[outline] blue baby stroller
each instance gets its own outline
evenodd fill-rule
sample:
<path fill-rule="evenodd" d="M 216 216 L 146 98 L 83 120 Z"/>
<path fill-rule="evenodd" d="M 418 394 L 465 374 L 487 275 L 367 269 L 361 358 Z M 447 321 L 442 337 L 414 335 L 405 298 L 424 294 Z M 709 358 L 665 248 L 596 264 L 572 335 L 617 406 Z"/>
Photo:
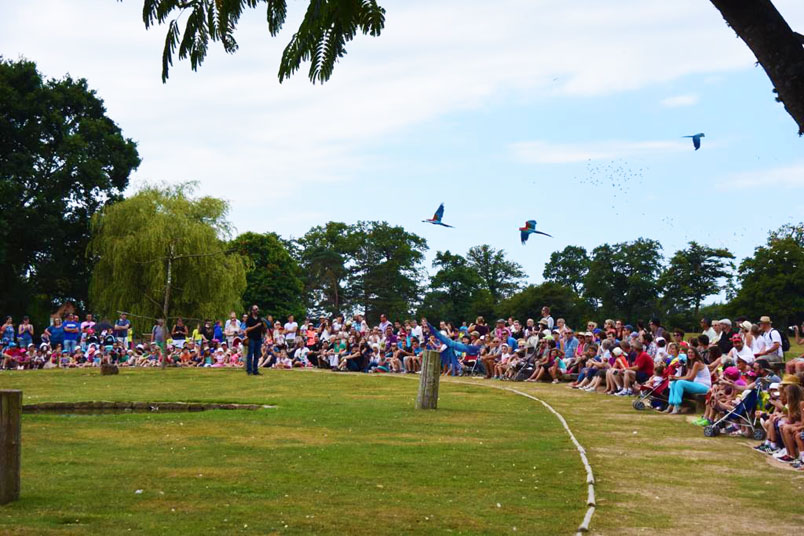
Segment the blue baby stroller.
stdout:
<path fill-rule="evenodd" d="M 756 414 L 756 410 L 761 389 L 760 382 L 756 382 L 754 388 L 746 392 L 740 402 L 732 409 L 712 424 L 704 427 L 704 435 L 707 437 L 713 437 L 717 436 L 729 425 L 747 426 L 751 431 L 752 437 L 757 440 L 762 440 L 765 436 L 765 431 L 760 424 L 759 418 Z"/>

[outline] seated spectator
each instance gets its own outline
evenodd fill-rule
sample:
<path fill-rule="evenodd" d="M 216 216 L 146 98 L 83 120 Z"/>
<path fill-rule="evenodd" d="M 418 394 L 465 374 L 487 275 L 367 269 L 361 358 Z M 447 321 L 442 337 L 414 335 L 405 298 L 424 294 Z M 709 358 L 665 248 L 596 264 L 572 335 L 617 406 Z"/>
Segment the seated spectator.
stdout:
<path fill-rule="evenodd" d="M 665 411 L 667 413 L 676 414 L 680 413 L 681 405 L 684 394 L 703 394 L 708 393 L 711 388 L 711 375 L 707 366 L 703 363 L 697 350 L 690 348 L 687 357 L 687 364 L 688 372 L 683 377 L 676 379 L 671 379 L 671 386 L 668 407 Z"/>

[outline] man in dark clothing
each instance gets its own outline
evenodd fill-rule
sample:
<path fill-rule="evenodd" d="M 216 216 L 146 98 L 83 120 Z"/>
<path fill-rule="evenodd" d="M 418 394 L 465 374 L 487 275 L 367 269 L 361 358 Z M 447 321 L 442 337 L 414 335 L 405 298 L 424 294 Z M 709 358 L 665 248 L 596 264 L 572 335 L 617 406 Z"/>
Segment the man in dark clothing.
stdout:
<path fill-rule="evenodd" d="M 247 319 L 245 331 L 248 341 L 248 352 L 246 358 L 246 368 L 247 374 L 259 375 L 258 365 L 260 356 L 263 338 L 266 331 L 266 327 L 264 322 L 259 316 L 259 309 L 257 305 L 253 305 L 251 309 L 251 313 Z"/>
<path fill-rule="evenodd" d="M 720 348 L 722 355 L 726 356 L 731 350 L 733 346 L 732 337 L 737 333 L 733 331 L 731 321 L 728 319 L 723 319 L 720 321 L 721 329 L 721 336 L 716 345 Z"/>

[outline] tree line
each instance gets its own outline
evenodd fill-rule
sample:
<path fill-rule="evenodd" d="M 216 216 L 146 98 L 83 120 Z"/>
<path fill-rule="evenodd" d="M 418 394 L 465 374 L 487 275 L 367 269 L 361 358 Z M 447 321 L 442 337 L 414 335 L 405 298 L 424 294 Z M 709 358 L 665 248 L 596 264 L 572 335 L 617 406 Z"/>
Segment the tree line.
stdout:
<path fill-rule="evenodd" d="M 27 314 L 41 327 L 60 304 L 72 301 L 78 310 L 112 316 L 122 309 L 132 314 L 135 325 L 159 318 L 215 319 L 255 302 L 274 317 L 363 313 L 374 323 L 382 312 L 395 319 L 419 315 L 458 322 L 480 315 L 527 318 L 544 305 L 550 305 L 573 326 L 590 317 L 621 317 L 630 321 L 657 316 L 680 326 L 691 326 L 698 315 L 771 314 L 783 322 L 801 321 L 804 314 L 804 224 L 788 225 L 770 233 L 767 241 L 736 267 L 732 252 L 692 242 L 665 261 L 660 242 L 647 238 L 599 246 L 590 251 L 575 245 L 553 253 L 542 274 L 544 283 L 526 286 L 526 271 L 502 251 L 481 243 L 465 252 L 435 251 L 430 274 L 424 265 L 427 242 L 423 237 L 383 221 L 331 222 L 315 226 L 297 238 L 283 238 L 273 233 L 245 233 L 235 236 L 227 218 L 229 205 L 219 198 L 195 196 L 195 185 L 147 186 L 124 200 L 122 194 L 140 161 L 136 146 L 107 115 L 102 100 L 80 79 L 44 80 L 32 61 L 0 61 L 0 303 L 0 312 L 18 317 Z M 716 305 L 702 305 L 707 298 L 723 293 L 726 299 Z"/>

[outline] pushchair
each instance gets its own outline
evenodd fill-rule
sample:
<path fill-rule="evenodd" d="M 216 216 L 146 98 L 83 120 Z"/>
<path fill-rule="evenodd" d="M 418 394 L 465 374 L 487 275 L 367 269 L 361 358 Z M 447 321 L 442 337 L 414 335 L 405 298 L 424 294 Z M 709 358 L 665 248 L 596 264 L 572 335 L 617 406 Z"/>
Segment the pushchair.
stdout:
<path fill-rule="evenodd" d="M 533 373 L 535 369 L 535 354 L 531 354 L 518 364 L 518 368 L 513 380 L 520 382 L 525 380 L 530 377 Z"/>
<path fill-rule="evenodd" d="M 632 405 L 635 410 L 643 410 L 649 406 L 659 409 L 663 409 L 669 401 L 669 378 L 665 377 L 659 384 L 654 386 L 645 384 L 640 386 L 640 391 L 637 399 L 633 401 Z"/>
<path fill-rule="evenodd" d="M 759 418 L 756 414 L 756 410 L 761 389 L 760 382 L 756 382 L 754 388 L 744 394 L 742 400 L 732 409 L 712 424 L 704 428 L 704 435 L 707 437 L 714 437 L 718 435 L 725 429 L 727 425 L 732 424 L 749 427 L 753 438 L 757 440 L 761 440 L 765 438 L 765 431 L 759 422 Z"/>

